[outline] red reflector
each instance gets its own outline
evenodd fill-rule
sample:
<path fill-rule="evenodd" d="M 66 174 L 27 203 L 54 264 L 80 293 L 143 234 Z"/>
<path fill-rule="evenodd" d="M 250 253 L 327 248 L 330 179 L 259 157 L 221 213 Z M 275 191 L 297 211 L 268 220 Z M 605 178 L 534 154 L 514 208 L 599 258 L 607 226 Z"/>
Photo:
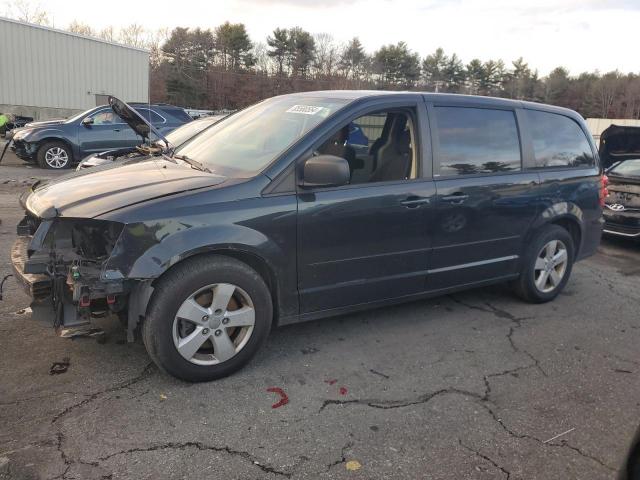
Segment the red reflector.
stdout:
<path fill-rule="evenodd" d="M 114 304 L 116 301 L 116 296 L 114 295 L 107 295 L 106 299 L 108 304 Z"/>
<path fill-rule="evenodd" d="M 88 307 L 90 304 L 90 297 L 87 295 L 83 295 L 80 299 L 79 305 L 81 306 L 79 307 Z"/>

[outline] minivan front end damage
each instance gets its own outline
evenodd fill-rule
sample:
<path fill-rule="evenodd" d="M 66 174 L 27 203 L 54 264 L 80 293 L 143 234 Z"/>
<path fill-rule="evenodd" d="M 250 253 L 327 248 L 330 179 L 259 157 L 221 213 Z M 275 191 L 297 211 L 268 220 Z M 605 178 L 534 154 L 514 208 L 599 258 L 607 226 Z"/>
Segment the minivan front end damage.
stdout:
<path fill-rule="evenodd" d="M 35 301 L 45 303 L 50 301 L 53 308 L 52 317 L 53 325 L 59 334 L 90 325 L 91 318 L 102 316 L 109 312 L 122 315 L 126 312 L 128 296 L 134 285 L 118 271 L 108 270 L 106 265 L 124 228 L 122 223 L 86 218 L 72 218 L 58 217 L 43 219 L 28 211 L 17 227 L 18 238 L 12 247 L 12 261 L 15 276 Z"/>

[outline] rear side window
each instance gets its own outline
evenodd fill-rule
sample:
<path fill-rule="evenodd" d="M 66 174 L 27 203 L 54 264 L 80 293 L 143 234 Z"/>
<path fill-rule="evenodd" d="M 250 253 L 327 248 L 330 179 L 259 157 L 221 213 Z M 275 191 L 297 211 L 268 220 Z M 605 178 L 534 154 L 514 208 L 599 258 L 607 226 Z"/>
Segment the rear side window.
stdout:
<path fill-rule="evenodd" d="M 183 109 L 176 107 L 161 107 L 160 110 L 165 112 L 169 114 L 178 120 L 185 122 L 189 122 L 194 119 Z"/>
<path fill-rule="evenodd" d="M 516 171 L 521 169 L 521 156 L 519 138 L 515 116 L 512 111 L 461 107 L 435 107 L 437 146 L 437 160 L 439 164 L 439 175 L 446 176 Z"/>
<path fill-rule="evenodd" d="M 530 110 L 525 110 L 532 138 L 536 168 L 582 167 L 594 165 L 594 157 L 589 143 L 583 131 L 575 121 L 562 115 L 552 113 Z"/>
<path fill-rule="evenodd" d="M 146 109 L 137 109 L 138 113 L 146 120 L 153 124 L 164 123 L 165 119 L 154 111 Z"/>

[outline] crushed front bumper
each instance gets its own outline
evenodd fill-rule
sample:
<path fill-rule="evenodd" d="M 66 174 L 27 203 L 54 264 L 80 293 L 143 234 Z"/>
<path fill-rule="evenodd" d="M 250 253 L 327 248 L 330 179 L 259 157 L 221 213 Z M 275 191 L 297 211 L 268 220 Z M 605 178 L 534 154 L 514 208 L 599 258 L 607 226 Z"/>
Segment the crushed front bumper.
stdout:
<path fill-rule="evenodd" d="M 9 147 L 15 155 L 22 159 L 27 160 L 35 160 L 37 152 L 38 147 L 38 143 L 32 143 L 14 139 Z"/>
<path fill-rule="evenodd" d="M 41 300 L 50 296 L 52 291 L 52 281 L 48 275 L 42 274 L 25 273 L 25 265 L 28 258 L 28 247 L 32 237 L 19 237 L 12 246 L 11 255 L 12 266 L 15 278 L 23 287 L 26 293 L 35 300 Z"/>

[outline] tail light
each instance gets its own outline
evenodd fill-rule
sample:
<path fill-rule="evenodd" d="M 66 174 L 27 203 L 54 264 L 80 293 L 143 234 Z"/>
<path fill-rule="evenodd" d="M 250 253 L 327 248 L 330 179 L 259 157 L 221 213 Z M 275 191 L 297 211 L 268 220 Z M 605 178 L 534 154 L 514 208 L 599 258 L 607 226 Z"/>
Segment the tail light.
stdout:
<path fill-rule="evenodd" d="M 604 207 L 606 198 L 609 194 L 608 190 L 609 180 L 607 176 L 603 174 L 602 174 L 599 181 L 600 185 L 599 192 L 599 202 L 601 207 Z"/>

